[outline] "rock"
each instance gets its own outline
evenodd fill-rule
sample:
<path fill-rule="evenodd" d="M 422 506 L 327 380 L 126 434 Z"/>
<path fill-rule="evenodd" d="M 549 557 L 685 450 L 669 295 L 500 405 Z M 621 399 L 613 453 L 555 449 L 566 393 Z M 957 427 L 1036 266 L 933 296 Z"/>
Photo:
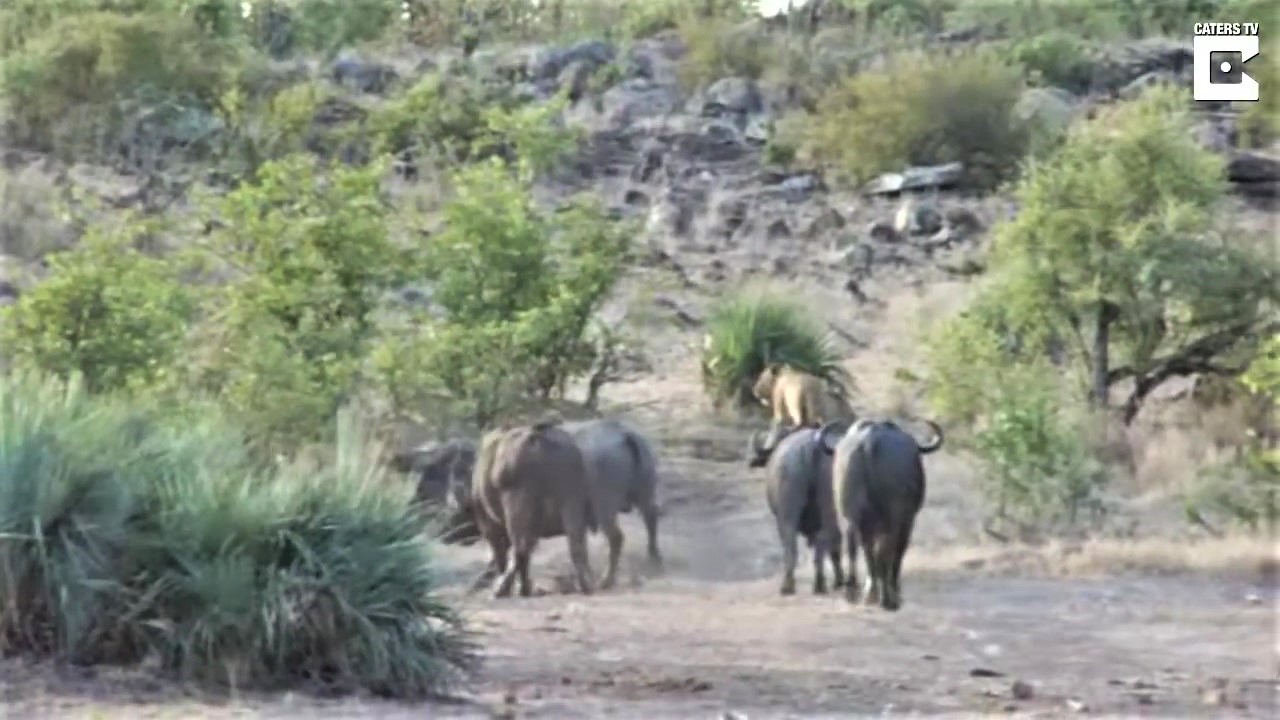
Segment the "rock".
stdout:
<path fill-rule="evenodd" d="M 983 667 L 977 667 L 971 669 L 969 673 L 970 677 L 981 678 L 995 678 L 1004 677 L 1004 673 L 999 671 Z"/>
<path fill-rule="evenodd" d="M 1205 113 L 1202 120 L 1194 125 L 1193 131 L 1195 139 L 1204 147 L 1214 152 L 1226 154 L 1230 152 L 1238 145 L 1239 139 L 1238 127 L 1235 115 L 1223 113 Z"/>
<path fill-rule="evenodd" d="M 1011 686 L 1011 694 L 1014 699 L 1025 701 L 1031 699 L 1034 695 L 1034 691 L 1033 686 L 1028 683 L 1021 680 L 1015 680 Z"/>
<path fill-rule="evenodd" d="M 1163 77 L 1182 77 L 1191 70 L 1193 59 L 1192 44 L 1188 40 L 1164 38 L 1150 38 L 1113 48 L 1099 60 L 1091 90 L 1097 93 L 1116 93 L 1140 78 L 1151 73 L 1169 73 Z"/>
<path fill-rule="evenodd" d="M 909 198 L 901 204 L 894 220 L 894 228 L 897 233 L 916 236 L 923 235 L 931 235 L 941 230 L 943 223 L 942 216 L 933 203 L 925 201 L 918 201 Z"/>
<path fill-rule="evenodd" d="M 983 225 L 974 212 L 962 207 L 955 207 L 944 211 L 944 221 L 947 227 L 966 235 L 978 233 L 983 229 Z"/>
<path fill-rule="evenodd" d="M 7 280 L 0 279 L 0 308 L 14 303 L 20 298 L 20 292 L 12 283 Z"/>
<path fill-rule="evenodd" d="M 766 233 L 768 240 L 773 241 L 790 238 L 792 234 L 791 228 L 785 219 L 780 218 L 773 221 L 768 227 Z"/>
<path fill-rule="evenodd" d="M 1036 136 L 1049 138 L 1061 135 L 1079 115 L 1083 106 L 1070 92 L 1059 88 L 1049 87 L 1047 88 L 1029 88 L 1021 94 L 1013 110 L 1015 116 L 1030 126 Z"/>
<path fill-rule="evenodd" d="M 963 177 L 964 167 L 962 163 L 956 162 L 936 166 L 925 166 L 908 168 L 898 173 L 887 173 L 868 183 L 863 189 L 863 193 L 869 195 L 879 195 L 892 194 L 907 190 L 954 187 Z"/>
<path fill-rule="evenodd" d="M 835 233 L 846 227 L 847 222 L 838 210 L 826 206 L 814 219 L 805 230 L 805 234 L 811 239 L 815 239 Z"/>
<path fill-rule="evenodd" d="M 759 114 L 748 116 L 743 132 L 744 139 L 751 143 L 758 145 L 764 145 L 768 142 L 770 135 L 770 131 L 771 117 L 766 114 Z"/>
<path fill-rule="evenodd" d="M 731 119 L 741 129 L 746 129 L 748 116 L 760 114 L 765 110 L 763 97 L 759 88 L 753 80 L 740 77 L 727 77 L 714 82 L 702 95 L 699 113 L 702 117 Z"/>
<path fill-rule="evenodd" d="M 636 78 L 654 82 L 672 85 L 676 84 L 676 64 L 685 52 L 685 46 L 678 32 L 669 30 L 633 43 L 623 63 L 623 76 L 628 79 Z"/>
<path fill-rule="evenodd" d="M 623 201 L 625 205 L 632 207 L 640 207 L 649 205 L 650 201 L 650 197 L 645 193 L 639 190 L 631 189 L 624 194 Z"/>
<path fill-rule="evenodd" d="M 885 221 L 874 221 L 869 223 L 865 230 L 866 236 L 872 240 L 878 242 L 890 243 L 898 241 L 900 237 L 893 225 Z"/>
<path fill-rule="evenodd" d="M 1149 88 L 1163 84 L 1174 86 L 1186 84 L 1180 74 L 1165 70 L 1156 70 L 1142 75 L 1134 79 L 1118 90 L 1118 97 L 1125 100 L 1134 100 Z"/>
<path fill-rule="evenodd" d="M 563 90 L 567 88 L 568 99 L 572 102 L 577 102 L 586 95 L 589 89 L 591 80 L 597 69 L 584 61 L 576 61 L 566 66 L 557 77 L 555 85 L 555 90 Z"/>
<path fill-rule="evenodd" d="M 1074 712 L 1081 713 L 1085 713 L 1089 712 L 1089 706 L 1082 701 L 1072 698 L 1066 700 L 1066 706 Z"/>
<path fill-rule="evenodd" d="M 658 117 L 670 114 L 678 108 L 680 99 L 678 88 L 642 79 L 629 79 L 602 93 L 599 112 L 604 116 L 608 129 L 624 129 L 645 118 Z"/>
<path fill-rule="evenodd" d="M 1228 176 L 1232 183 L 1234 191 L 1246 196 L 1259 197 L 1280 197 L 1280 160 L 1256 153 L 1242 153 L 1234 157 L 1229 161 L 1227 170 Z"/>
<path fill-rule="evenodd" d="M 331 64 L 330 77 L 334 82 L 357 92 L 365 94 L 382 94 L 400 77 L 391 66 L 374 61 L 366 60 L 351 54 L 343 53 Z"/>
<path fill-rule="evenodd" d="M 820 179 L 811 174 L 802 174 L 788 177 L 777 184 L 776 193 L 789 203 L 801 203 L 811 197 L 814 192 L 823 189 Z"/>
<path fill-rule="evenodd" d="M 588 76 L 600 67 L 613 61 L 618 53 L 612 44 L 598 40 L 587 40 L 563 49 L 543 49 L 537 52 L 529 63 L 529 74 L 535 82 L 556 80 L 561 77 L 562 72 L 571 65 L 577 64 L 585 68 Z"/>

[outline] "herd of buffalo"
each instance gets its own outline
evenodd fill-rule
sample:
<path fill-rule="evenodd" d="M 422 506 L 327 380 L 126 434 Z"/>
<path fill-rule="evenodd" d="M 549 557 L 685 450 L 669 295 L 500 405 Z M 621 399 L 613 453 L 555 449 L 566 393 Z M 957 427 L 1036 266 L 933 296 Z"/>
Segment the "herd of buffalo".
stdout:
<path fill-rule="evenodd" d="M 657 456 L 650 442 L 639 431 L 615 419 L 571 422 L 551 420 L 488 432 L 478 443 L 463 438 L 428 445 L 395 455 L 393 466 L 417 477 L 419 499 L 447 508 L 443 541 L 464 543 L 483 538 L 492 550 L 491 561 L 472 589 L 477 591 L 497 581 L 495 597 L 509 597 L 518 579 L 520 595 L 531 595 L 530 557 L 539 539 L 566 536 L 578 591 L 587 594 L 594 590 L 586 543 L 588 532 L 602 532 L 608 541 L 610 559 L 600 589 L 615 586 L 623 539 L 618 516 L 635 508 L 645 522 L 649 562 L 660 568 L 663 559 L 658 547 Z M 924 501 L 926 484 L 922 456 L 942 447 L 942 429 L 928 420 L 935 437 L 925 446 L 891 420 L 858 419 L 848 405 L 815 376 L 776 363 L 761 371 L 752 393 L 773 412 L 771 428 L 751 436 L 747 465 L 765 470 L 767 502 L 775 520 L 785 562 L 781 594 L 794 594 L 798 536 L 803 536 L 814 551 L 813 593 L 826 593 L 825 562 L 831 562 L 834 587 L 842 587 L 850 603 L 861 599 L 891 611 L 901 607 L 899 573 L 917 514 Z M 867 573 L 865 588 L 859 585 L 852 565 L 861 546 Z M 842 568 L 842 541 L 850 564 L 847 579 Z"/>

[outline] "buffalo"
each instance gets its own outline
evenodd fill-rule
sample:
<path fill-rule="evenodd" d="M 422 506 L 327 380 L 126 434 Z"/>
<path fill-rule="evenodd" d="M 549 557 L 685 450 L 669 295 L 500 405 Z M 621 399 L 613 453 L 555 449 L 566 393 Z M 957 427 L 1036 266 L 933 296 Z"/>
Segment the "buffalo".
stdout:
<path fill-rule="evenodd" d="M 922 456 L 937 450 L 943 445 L 943 431 L 935 422 L 926 421 L 936 437 L 932 443 L 923 445 L 892 421 L 861 419 L 851 425 L 835 422 L 824 425 L 818 432 L 819 443 L 826 454 L 834 454 L 833 479 L 835 504 L 842 518 L 850 566 L 844 595 L 851 602 L 858 602 L 859 590 L 853 565 L 858 547 L 862 547 L 867 573 L 866 601 L 890 611 L 899 609 L 901 601 L 899 578 L 902 560 L 909 545 L 915 518 L 925 499 L 926 482 Z"/>
<path fill-rule="evenodd" d="M 458 511 L 468 511 L 493 552 L 489 565 L 477 580 L 473 589 L 480 589 L 501 575 L 494 597 L 508 597 L 518 576 L 521 597 L 533 594 L 529 570 L 531 555 L 540 539 L 566 535 L 578 589 L 584 595 L 592 592 L 586 537 L 591 520 L 590 480 L 587 464 L 574 438 L 554 423 L 539 423 L 486 434 L 477 453 L 470 497 L 450 493 L 447 500 Z M 509 554 L 514 553 L 514 564 L 508 567 Z"/>
<path fill-rule="evenodd" d="M 617 516 L 637 509 L 646 526 L 648 558 L 653 566 L 662 567 L 663 561 L 657 539 L 659 512 L 657 501 L 658 479 L 656 454 L 650 442 L 634 428 L 617 420 L 603 419 L 555 424 L 570 435 L 582 453 L 588 472 L 590 505 L 588 519 L 588 530 L 603 532 L 609 543 L 609 566 L 599 588 L 608 589 L 614 587 L 624 538 Z M 412 470 L 418 474 L 418 497 L 425 501 L 446 503 L 450 510 L 443 536 L 446 542 L 466 543 L 479 537 L 475 519 L 476 509 L 471 497 L 473 493 L 473 474 L 477 453 L 474 443 L 465 439 L 456 439 L 437 445 L 425 447 L 396 456 L 395 465 L 403 471 Z"/>
<path fill-rule="evenodd" d="M 575 439 L 585 458 L 591 477 L 591 505 L 593 517 L 609 543 L 609 559 L 607 572 L 600 586 L 602 590 L 614 587 L 624 537 L 618 523 L 618 515 L 628 513 L 635 507 L 644 521 L 647 534 L 647 551 L 650 564 L 660 568 L 663 562 L 657 543 L 659 512 L 657 502 L 658 475 L 656 454 L 648 440 L 635 429 L 617 420 L 602 419 L 566 423 L 562 426 Z"/>
<path fill-rule="evenodd" d="M 832 486 L 832 457 L 821 449 L 818 429 L 792 426 L 778 432 L 771 432 L 766 442 L 761 442 L 760 433 L 752 434 L 748 467 L 766 467 L 766 499 L 775 521 L 784 556 L 784 574 L 780 590 L 781 595 L 794 595 L 797 557 L 797 535 L 802 535 L 813 550 L 814 573 L 813 592 L 818 595 L 827 592 L 824 568 L 827 557 L 832 565 L 834 587 L 840 588 L 845 582 L 841 561 L 840 532 Z"/>

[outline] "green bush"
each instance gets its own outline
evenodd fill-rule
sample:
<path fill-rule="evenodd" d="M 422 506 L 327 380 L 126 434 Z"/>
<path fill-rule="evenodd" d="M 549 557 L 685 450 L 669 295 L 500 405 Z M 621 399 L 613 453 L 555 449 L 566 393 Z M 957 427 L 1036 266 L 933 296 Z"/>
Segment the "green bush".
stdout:
<path fill-rule="evenodd" d="M 1092 44 L 1075 34 L 1064 31 L 1054 31 L 1011 43 L 1007 53 L 1008 60 L 1025 68 L 1030 84 L 1058 87 L 1079 94 L 1087 91 L 1093 80 L 1095 65 Z"/>
<path fill-rule="evenodd" d="M 990 187 L 1013 174 L 1027 147 L 1027 133 L 1014 111 L 1023 87 L 1018 68 L 1008 65 L 989 52 L 979 51 L 956 56 L 909 55 L 884 70 L 863 72 L 828 90 L 820 99 L 801 149 L 802 159 L 825 167 L 837 177 L 860 184 L 881 173 L 902 170 L 905 166 L 961 161 L 974 185 Z"/>
<path fill-rule="evenodd" d="M 266 163 L 257 175 L 209 207 L 210 222 L 217 228 L 195 248 L 200 257 L 231 277 L 211 290 L 206 302 L 207 322 L 190 369 L 195 385 L 216 395 L 246 423 L 254 437 L 266 445 L 314 438 L 349 394 L 374 330 L 374 314 L 383 293 L 412 268 L 405 254 L 389 240 L 389 208 L 381 194 L 381 165 L 353 168 L 324 164 L 308 156 L 297 155 Z"/>
<path fill-rule="evenodd" d="M 1187 499 L 1187 513 L 1193 519 L 1205 524 L 1204 513 L 1217 515 L 1253 530 L 1273 531 L 1280 516 L 1280 448 L 1275 447 L 1275 430 L 1272 418 L 1280 405 L 1280 334 L 1273 333 L 1239 379 L 1251 394 L 1268 405 L 1269 412 L 1264 412 L 1256 426 L 1249 429 L 1249 437 L 1245 439 L 1245 453 L 1207 473 L 1191 491 Z"/>
<path fill-rule="evenodd" d="M 529 180 L 495 158 L 461 170 L 455 178 L 456 196 L 444 209 L 446 226 L 427 246 L 424 260 L 438 317 L 392 331 L 374 359 L 384 385 L 400 413 L 411 413 L 426 405 L 462 416 L 482 429 L 529 399 L 547 399 L 564 393 L 565 383 L 589 370 L 597 355 L 589 333 L 592 319 L 623 270 L 626 229 L 613 223 L 595 203 L 577 203 L 552 214 L 538 209 L 531 200 Z"/>
<path fill-rule="evenodd" d="M 678 79 L 685 89 L 691 91 L 700 89 L 719 79 L 729 76 L 738 76 L 757 79 L 774 63 L 779 54 L 774 40 L 763 27 L 753 24 L 743 24 L 740 17 L 719 15 L 710 17 L 689 14 L 679 20 L 678 31 L 686 46 L 686 51 L 677 68 Z"/>
<path fill-rule="evenodd" d="M 759 375 L 770 363 L 783 363 L 801 371 L 810 373 L 828 382 L 836 392 L 848 392 L 851 382 L 831 341 L 830 333 L 804 308 L 781 297 L 751 289 L 729 297 L 717 304 L 707 321 L 707 334 L 701 358 L 703 389 L 717 408 L 729 403 L 741 409 L 759 406 L 750 390 Z"/>
<path fill-rule="evenodd" d="M 244 689 L 273 689 L 300 683 L 414 698 L 449 687 L 473 663 L 474 647 L 457 614 L 439 600 L 424 516 L 414 505 L 412 487 L 383 478 L 374 451 L 357 425 L 340 417 L 337 444 L 321 464 L 294 462 L 276 467 L 255 465 L 249 458 L 243 436 L 209 407 L 182 417 L 168 417 L 86 393 L 80 385 L 25 375 L 0 379 L 0 651 L 54 656 L 75 662 L 130 663 L 150 654 L 160 660 L 162 669 L 183 678 Z"/>
<path fill-rule="evenodd" d="M 107 234 L 91 231 L 76 248 L 48 256 L 49 276 L 20 297 L 17 303 L 0 311 L 0 345 L 13 361 L 67 377 L 75 372 L 82 375 L 91 391 L 109 391 L 130 386 L 149 385 L 170 370 L 180 348 L 195 307 L 192 300 L 167 262 L 144 255 L 134 247 L 136 239 L 132 231 Z"/>
<path fill-rule="evenodd" d="M 390 101 L 370 116 L 368 125 L 376 153 L 398 153 L 413 151 L 449 165 L 471 159 L 475 145 L 485 132 L 485 111 L 491 108 L 511 109 L 514 103 L 505 88 L 464 77 L 429 74 L 402 95 Z"/>
<path fill-rule="evenodd" d="M 0 69 L 0 86 L 8 119 L 9 141 L 42 150 L 69 153 L 103 152 L 116 146 L 131 104 L 140 103 L 147 107 L 176 107 L 194 110 L 209 109 L 233 82 L 241 58 L 234 45 L 208 36 L 186 18 L 173 13 L 133 14 L 97 12 L 64 16 L 3 59 Z"/>

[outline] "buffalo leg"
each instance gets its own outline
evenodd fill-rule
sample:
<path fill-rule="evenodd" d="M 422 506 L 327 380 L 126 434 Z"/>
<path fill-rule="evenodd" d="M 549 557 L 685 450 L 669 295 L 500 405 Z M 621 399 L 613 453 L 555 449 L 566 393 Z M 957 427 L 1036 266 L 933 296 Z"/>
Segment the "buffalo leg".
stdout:
<path fill-rule="evenodd" d="M 663 559 L 657 545 L 657 533 L 659 518 L 658 509 L 654 500 L 650 499 L 639 507 L 646 529 L 648 545 L 648 557 L 651 565 L 656 568 L 661 568 L 663 564 Z"/>
<path fill-rule="evenodd" d="M 538 539 L 538 519 L 536 505 L 529 497 L 510 497 L 504 499 L 505 519 L 514 555 L 514 564 L 504 573 L 494 594 L 496 598 L 510 597 L 516 578 L 520 580 L 522 597 L 532 594 L 531 582 L 529 578 L 529 560 Z"/>
<path fill-rule="evenodd" d="M 819 541 L 814 543 L 813 552 L 813 556 L 814 576 L 812 589 L 814 594 L 825 594 L 827 590 L 824 565 L 829 552 L 826 541 Z"/>
<path fill-rule="evenodd" d="M 507 571 L 510 551 L 510 541 L 505 529 L 500 526 L 490 522 L 477 520 L 477 524 L 491 548 L 491 558 L 486 568 L 472 585 L 471 591 L 476 592 L 492 585 L 493 581 Z"/>
<path fill-rule="evenodd" d="M 585 507 L 569 506 L 564 509 L 561 516 L 563 529 L 567 540 L 570 557 L 575 573 L 575 578 L 579 591 L 586 596 L 593 592 L 590 562 L 586 537 L 587 533 Z"/>
<path fill-rule="evenodd" d="M 881 593 L 880 581 L 882 576 L 880 569 L 880 539 L 876 534 L 869 532 L 869 528 L 860 528 L 858 533 L 863 554 L 866 576 L 864 587 L 864 600 L 868 605 L 878 604 Z"/>
<path fill-rule="evenodd" d="M 624 541 L 624 536 L 618 524 L 618 517 L 615 515 L 601 523 L 601 529 L 608 542 L 609 555 L 606 574 L 600 585 L 601 589 L 611 589 L 616 583 L 616 579 L 620 557 Z"/>
<path fill-rule="evenodd" d="M 889 569 L 888 588 L 885 603 L 885 609 L 896 610 L 901 606 L 900 572 L 903 559 L 908 548 L 914 520 L 908 520 L 903 523 L 895 541 Z"/>
<path fill-rule="evenodd" d="M 839 589 L 845 585 L 845 578 L 842 563 L 842 554 L 840 546 L 840 540 L 838 537 L 830 543 L 829 553 L 829 557 L 833 570 L 833 587 Z"/>
<path fill-rule="evenodd" d="M 851 525 L 845 534 L 846 554 L 848 561 L 848 573 L 844 587 L 846 601 L 856 604 L 860 597 L 860 588 L 857 581 L 856 562 L 858 555 L 858 535 L 855 528 Z"/>
<path fill-rule="evenodd" d="M 795 591 L 795 569 L 798 557 L 797 544 L 797 533 L 794 524 L 787 522 L 785 518 L 780 517 L 777 522 L 779 537 L 783 549 L 784 572 L 782 583 L 780 589 L 780 595 L 793 595 Z"/>

